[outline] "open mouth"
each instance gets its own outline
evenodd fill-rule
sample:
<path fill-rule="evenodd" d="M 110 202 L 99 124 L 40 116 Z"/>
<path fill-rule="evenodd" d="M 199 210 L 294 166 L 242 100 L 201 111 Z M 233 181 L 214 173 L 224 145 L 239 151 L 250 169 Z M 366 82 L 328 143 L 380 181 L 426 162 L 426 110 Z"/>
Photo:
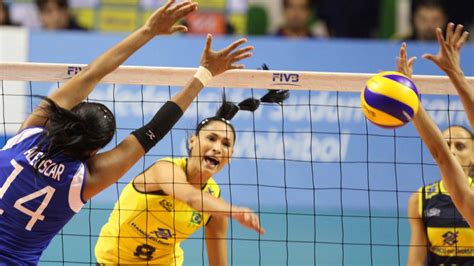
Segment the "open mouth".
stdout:
<path fill-rule="evenodd" d="M 213 157 L 209 156 L 204 156 L 204 159 L 206 163 L 211 167 L 209 168 L 215 168 L 219 165 L 220 161 L 217 159 Z"/>

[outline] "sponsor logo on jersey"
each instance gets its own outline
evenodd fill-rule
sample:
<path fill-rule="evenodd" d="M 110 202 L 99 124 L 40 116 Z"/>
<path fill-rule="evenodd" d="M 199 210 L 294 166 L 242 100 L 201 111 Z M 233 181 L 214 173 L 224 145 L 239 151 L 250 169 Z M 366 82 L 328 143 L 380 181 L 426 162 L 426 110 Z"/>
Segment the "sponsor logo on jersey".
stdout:
<path fill-rule="evenodd" d="M 425 197 L 426 199 L 430 199 L 431 198 L 439 193 L 438 185 L 437 183 L 435 184 L 430 185 L 425 188 Z"/>
<path fill-rule="evenodd" d="M 214 195 L 214 191 L 211 186 L 208 186 L 207 188 L 207 192 L 212 195 Z"/>
<path fill-rule="evenodd" d="M 158 228 L 157 230 L 153 232 L 156 236 L 156 237 L 164 239 L 168 240 L 167 239 L 171 238 L 172 235 L 169 229 L 163 228 Z"/>
<path fill-rule="evenodd" d="M 174 208 L 173 203 L 170 202 L 164 199 L 159 202 L 159 203 L 163 208 L 169 212 L 172 212 Z"/>
<path fill-rule="evenodd" d="M 458 232 L 455 232 L 449 231 L 442 235 L 444 240 L 443 243 L 444 245 L 448 245 L 450 246 L 454 245 L 458 243 L 457 236 L 458 238 Z"/>
<path fill-rule="evenodd" d="M 425 217 L 427 217 L 440 216 L 441 210 L 437 208 L 431 208 L 427 210 L 425 210 Z"/>

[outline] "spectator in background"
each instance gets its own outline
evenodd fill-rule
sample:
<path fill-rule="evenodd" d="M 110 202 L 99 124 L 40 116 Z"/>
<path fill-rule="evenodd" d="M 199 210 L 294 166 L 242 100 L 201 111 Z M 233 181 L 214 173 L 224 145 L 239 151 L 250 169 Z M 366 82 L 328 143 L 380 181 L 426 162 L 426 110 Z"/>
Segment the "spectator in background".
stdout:
<path fill-rule="evenodd" d="M 40 16 L 40 20 L 43 28 L 49 30 L 85 30 L 87 29 L 79 25 L 72 14 L 69 9 L 68 0 L 35 0 L 39 11 Z"/>
<path fill-rule="evenodd" d="M 442 24 L 442 30 L 447 23 L 448 20 L 456 24 L 462 24 L 466 30 L 473 26 L 474 18 L 474 0 L 438 0 L 438 5 L 442 7 L 446 17 L 446 23 Z M 411 0 L 411 10 L 413 15 L 416 9 L 421 5 L 424 5 L 424 2 L 427 2 L 427 0 Z M 433 2 L 433 0 L 429 0 L 428 2 Z M 434 35 L 435 30 L 432 30 Z"/>
<path fill-rule="evenodd" d="M 283 0 L 283 12 L 284 20 L 283 24 L 277 31 L 275 35 L 285 37 L 314 37 L 309 26 L 312 14 L 311 13 L 311 5 L 310 0 Z"/>
<path fill-rule="evenodd" d="M 312 0 L 315 2 L 316 14 L 318 17 L 326 22 L 331 37 L 354 38 L 372 38 L 377 36 L 379 23 L 379 17 L 381 1 L 377 0 Z"/>
<path fill-rule="evenodd" d="M 11 22 L 11 20 L 10 15 L 8 7 L 4 1 L 2 0 L 0 0 L 0 25 L 16 25 Z"/>
<path fill-rule="evenodd" d="M 448 16 L 446 11 L 440 1 L 434 0 L 426 0 L 422 1 L 416 1 L 419 3 L 415 6 L 412 17 L 412 33 L 407 39 L 411 40 L 428 41 L 433 41 L 437 39 L 436 32 L 436 28 L 444 29 L 446 24 L 448 20 Z"/>

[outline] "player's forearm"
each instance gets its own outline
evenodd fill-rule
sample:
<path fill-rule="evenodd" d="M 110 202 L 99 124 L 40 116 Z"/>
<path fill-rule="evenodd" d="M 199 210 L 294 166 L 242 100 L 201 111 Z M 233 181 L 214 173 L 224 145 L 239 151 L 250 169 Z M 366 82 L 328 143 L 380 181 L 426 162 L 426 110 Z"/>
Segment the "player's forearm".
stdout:
<path fill-rule="evenodd" d="M 194 99 L 202 89 L 203 88 L 203 84 L 197 79 L 193 77 L 183 88 L 183 89 L 171 98 L 170 100 L 177 104 L 183 112 L 187 109 Z"/>
<path fill-rule="evenodd" d="M 440 130 L 428 115 L 421 105 L 417 114 L 413 120 L 415 126 L 421 138 L 439 167 L 443 180 L 455 203 L 461 204 L 462 200 L 461 196 L 465 194 L 470 188 L 461 166 L 451 153 Z"/>
<path fill-rule="evenodd" d="M 100 56 L 91 63 L 81 72 L 63 85 L 64 86 L 50 95 L 50 98 L 63 108 L 70 109 L 81 102 L 89 95 L 100 80 L 113 71 L 142 46 L 152 39 L 153 37 L 149 30 L 142 28 L 129 35 L 128 37 Z"/>
<path fill-rule="evenodd" d="M 144 152 L 139 142 L 134 136 L 130 135 L 125 139 L 115 148 L 107 152 L 96 155 L 87 162 L 89 172 L 82 195 L 86 201 L 119 180 L 144 154 Z"/>
<path fill-rule="evenodd" d="M 426 255 L 426 247 L 417 247 L 411 246 L 409 252 L 407 263 L 408 266 L 414 266 L 425 265 Z"/>
<path fill-rule="evenodd" d="M 154 36 L 150 30 L 145 27 L 141 27 L 141 28 L 131 34 L 126 38 L 107 51 L 92 62 L 88 67 L 89 75 L 93 77 L 94 79 L 99 80 L 101 79 L 113 71 L 132 55 L 134 53 L 144 45 L 150 41 Z"/>
<path fill-rule="evenodd" d="M 187 204 L 196 210 L 205 212 L 211 215 L 224 216 L 230 217 L 231 213 L 231 205 L 224 200 L 219 198 L 216 198 L 209 194 L 204 192 L 199 192 L 201 193 L 196 193 L 189 197 Z"/>
<path fill-rule="evenodd" d="M 227 266 L 228 264 L 227 253 L 226 232 L 219 234 L 209 233 L 206 227 L 206 244 L 209 262 L 209 266 Z"/>
<path fill-rule="evenodd" d="M 427 113 L 421 103 L 419 109 L 413 120 L 413 122 L 423 142 L 427 147 L 431 154 L 434 160 L 437 161 L 445 158 L 446 154 L 449 150 L 442 134 L 438 127 L 432 120 Z"/>
<path fill-rule="evenodd" d="M 458 71 L 447 72 L 450 79 L 458 93 L 469 121 L 470 125 L 474 128 L 474 88 L 471 86 L 461 70 L 456 70 Z"/>

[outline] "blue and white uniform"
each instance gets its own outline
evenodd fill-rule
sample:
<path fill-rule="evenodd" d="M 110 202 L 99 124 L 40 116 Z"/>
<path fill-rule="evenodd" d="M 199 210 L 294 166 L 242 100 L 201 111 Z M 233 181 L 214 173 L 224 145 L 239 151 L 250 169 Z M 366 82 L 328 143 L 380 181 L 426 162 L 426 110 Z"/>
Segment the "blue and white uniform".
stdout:
<path fill-rule="evenodd" d="M 42 136 L 43 128 L 37 127 L 31 127 L 23 130 L 7 141 L 6 145 L 0 151 L 0 264 L 16 265 L 37 264 L 42 253 L 53 238 L 73 216 L 82 208 L 85 203 L 81 196 L 84 185 L 86 169 L 84 162 L 69 157 L 63 154 L 58 154 L 39 163 L 43 153 L 37 149 Z"/>

